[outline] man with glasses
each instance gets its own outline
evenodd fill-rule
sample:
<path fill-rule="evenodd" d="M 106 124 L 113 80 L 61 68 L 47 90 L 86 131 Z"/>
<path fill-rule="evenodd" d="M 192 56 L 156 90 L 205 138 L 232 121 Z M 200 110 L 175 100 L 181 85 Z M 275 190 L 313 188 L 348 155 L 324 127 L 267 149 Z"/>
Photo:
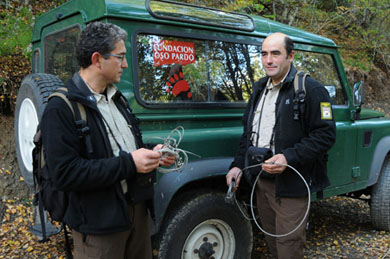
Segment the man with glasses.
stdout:
<path fill-rule="evenodd" d="M 329 94 L 322 84 L 308 76 L 305 82 L 306 94 L 304 102 L 298 105 L 304 106 L 299 115 L 295 116 L 294 100 L 295 96 L 294 85 L 295 75 L 297 71 L 293 65 L 294 55 L 293 41 L 286 35 L 282 33 L 275 33 L 268 36 L 263 42 L 261 53 L 262 64 L 267 76 L 261 79 L 255 84 L 253 93 L 243 117 L 244 131 L 241 138 L 239 149 L 226 177 L 228 186 L 235 179 L 237 188 L 240 181 L 245 164 L 245 157 L 248 149 L 254 147 L 271 149 L 274 155 L 263 163 L 261 176 L 256 185 L 257 208 L 263 229 L 271 234 L 282 236 L 290 232 L 299 225 L 305 215 L 308 199 L 307 190 L 301 178 L 291 169 L 286 167 L 287 164 L 297 169 L 303 176 L 309 185 L 311 192 L 319 192 L 329 185 L 327 174 L 327 152 L 335 142 L 336 134 L 336 128 L 331 109 Z M 303 258 L 303 250 L 306 238 L 305 229 L 306 224 L 302 224 L 300 228 L 288 235 L 276 238 L 266 235 L 267 244 L 274 257 L 282 259 L 293 258 Z"/>
<path fill-rule="evenodd" d="M 85 27 L 76 48 L 76 54 L 80 69 L 67 83 L 68 100 L 84 105 L 87 117 L 87 135 L 91 140 L 91 146 L 86 148 L 85 141 L 81 138 L 75 123 L 73 113 L 63 99 L 56 97 L 51 98 L 43 114 L 41 125 L 48 169 L 57 188 L 64 191 L 68 197 L 68 205 L 64 218 L 65 223 L 72 229 L 74 244 L 74 258 L 152 258 L 149 219 L 146 202 L 151 199 L 153 194 L 154 171 L 159 165 L 168 166 L 175 162 L 172 156 L 162 157 L 158 150 L 162 145 L 158 145 L 151 150 L 145 148 L 137 121 L 124 97 L 113 84 L 119 83 L 124 69 L 128 68 L 125 43 L 128 34 L 116 25 L 97 22 L 93 22 Z"/>

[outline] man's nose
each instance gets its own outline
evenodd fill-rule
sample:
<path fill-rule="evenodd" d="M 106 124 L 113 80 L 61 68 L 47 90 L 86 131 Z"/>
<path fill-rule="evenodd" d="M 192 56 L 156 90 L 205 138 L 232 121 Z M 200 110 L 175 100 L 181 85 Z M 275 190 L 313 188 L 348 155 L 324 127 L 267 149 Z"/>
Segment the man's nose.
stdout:
<path fill-rule="evenodd" d="M 128 59 L 124 58 L 121 64 L 121 67 L 124 68 L 128 68 L 128 65 L 127 60 Z"/>
<path fill-rule="evenodd" d="M 267 55 L 266 58 L 266 63 L 273 63 L 273 60 L 272 55 Z"/>

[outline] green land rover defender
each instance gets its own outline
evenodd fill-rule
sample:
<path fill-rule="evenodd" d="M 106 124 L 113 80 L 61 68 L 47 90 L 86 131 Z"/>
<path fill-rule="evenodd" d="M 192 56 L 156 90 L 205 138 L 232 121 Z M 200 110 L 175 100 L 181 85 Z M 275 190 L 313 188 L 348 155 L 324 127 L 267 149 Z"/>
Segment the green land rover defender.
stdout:
<path fill-rule="evenodd" d="M 15 116 L 15 134 L 18 162 L 26 183 L 33 188 L 31 151 L 33 147 L 33 137 L 50 93 L 69 79 L 78 68 L 74 52 L 76 43 L 81 31 L 89 22 L 96 21 L 114 23 L 128 32 L 129 36 L 126 44 L 129 67 L 124 72 L 118 87 L 127 98 L 133 111 L 139 119 L 145 142 L 161 142 L 175 127 L 182 126 L 185 132 L 179 147 L 197 155 L 189 155 L 189 161 L 181 170 L 159 174 L 155 185 L 154 214 L 151 220 L 155 258 L 250 258 L 252 246 L 252 226 L 240 210 L 248 211 L 250 186 L 243 184 L 237 194 L 237 203 L 224 202 L 227 191 L 225 176 L 238 146 L 239 139 L 243 131 L 241 120 L 246 103 L 251 95 L 253 83 L 265 75 L 261 62 L 261 44 L 266 36 L 274 32 L 282 32 L 290 36 L 294 42 L 296 52 L 294 64 L 298 70 L 306 71 L 328 89 L 337 126 L 337 141 L 329 153 L 328 172 L 331 185 L 323 191 L 323 198 L 338 195 L 349 195 L 357 197 L 363 194 L 370 198 L 372 226 L 377 229 L 390 231 L 390 123 L 382 113 L 362 108 L 363 93 L 362 82 L 349 85 L 336 44 L 332 40 L 257 16 L 252 16 L 168 1 L 144 0 L 71 0 L 37 18 L 34 28 L 32 43 L 32 74 L 25 77 L 19 91 Z M 313 192 L 312 200 L 318 199 L 317 194 Z"/>

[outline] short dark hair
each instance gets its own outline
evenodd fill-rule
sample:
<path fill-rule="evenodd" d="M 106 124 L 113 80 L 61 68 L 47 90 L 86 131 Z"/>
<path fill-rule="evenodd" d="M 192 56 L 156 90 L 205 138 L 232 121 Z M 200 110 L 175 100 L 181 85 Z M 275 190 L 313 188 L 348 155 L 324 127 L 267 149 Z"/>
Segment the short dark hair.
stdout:
<path fill-rule="evenodd" d="M 126 41 L 127 37 L 127 32 L 118 26 L 113 24 L 108 23 L 96 22 L 92 22 L 85 27 L 80 36 L 80 38 L 76 46 L 76 56 L 78 63 L 81 68 L 86 68 L 92 64 L 91 57 L 94 52 L 98 52 L 102 55 L 108 54 L 115 49 L 115 44 L 121 40 Z"/>
<path fill-rule="evenodd" d="M 294 49 L 294 44 L 292 40 L 287 36 L 285 36 L 285 47 L 287 54 L 287 55 L 291 55 L 290 54 Z"/>

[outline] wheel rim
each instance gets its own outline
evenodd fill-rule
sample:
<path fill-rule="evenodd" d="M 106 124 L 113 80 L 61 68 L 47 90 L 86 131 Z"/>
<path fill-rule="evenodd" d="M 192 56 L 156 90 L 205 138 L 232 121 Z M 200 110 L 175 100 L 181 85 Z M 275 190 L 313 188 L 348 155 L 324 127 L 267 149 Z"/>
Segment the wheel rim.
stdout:
<path fill-rule="evenodd" d="M 217 219 L 211 219 L 203 222 L 194 228 L 187 238 L 183 247 L 181 259 L 201 258 L 199 259 L 218 258 L 231 259 L 234 257 L 235 247 L 235 239 L 233 231 L 231 227 L 225 222 L 221 220 Z"/>
<path fill-rule="evenodd" d="M 19 113 L 18 124 L 18 132 L 19 148 L 24 167 L 26 168 L 28 172 L 32 173 L 32 151 L 34 147 L 33 139 L 39 122 L 36 109 L 31 99 L 25 98 L 21 104 Z"/>

